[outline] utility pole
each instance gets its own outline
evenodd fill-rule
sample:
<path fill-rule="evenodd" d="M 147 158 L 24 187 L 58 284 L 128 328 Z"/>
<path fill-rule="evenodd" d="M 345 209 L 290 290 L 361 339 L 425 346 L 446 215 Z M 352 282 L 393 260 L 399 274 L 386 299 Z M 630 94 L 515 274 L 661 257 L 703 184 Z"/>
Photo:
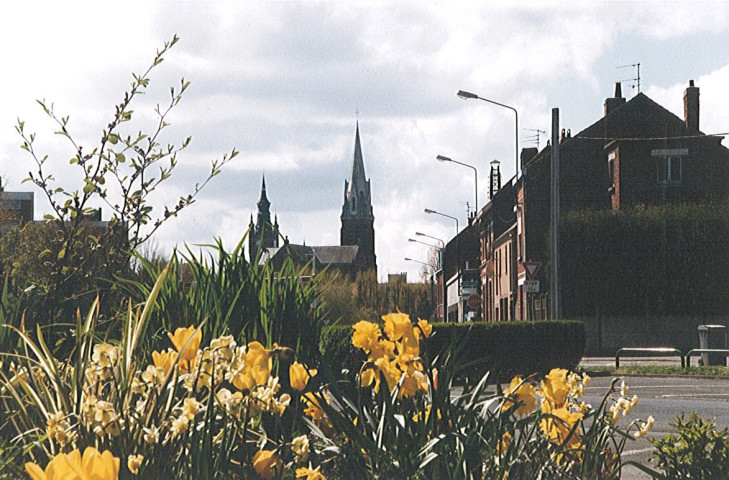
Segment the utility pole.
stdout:
<path fill-rule="evenodd" d="M 550 279 L 550 311 L 552 319 L 561 319 L 561 305 L 559 291 L 559 219 L 560 215 L 559 208 L 559 181 L 560 145 L 559 112 L 559 108 L 552 108 L 551 167 L 550 227 L 551 233 L 551 249 L 550 256 L 551 260 Z"/>

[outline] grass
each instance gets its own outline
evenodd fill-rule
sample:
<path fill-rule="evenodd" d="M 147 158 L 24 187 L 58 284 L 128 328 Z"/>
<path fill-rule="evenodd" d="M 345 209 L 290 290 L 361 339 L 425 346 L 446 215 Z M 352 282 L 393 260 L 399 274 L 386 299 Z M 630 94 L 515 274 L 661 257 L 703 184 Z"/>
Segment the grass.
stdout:
<path fill-rule="evenodd" d="M 700 376 L 723 377 L 729 378 L 729 367 L 717 366 L 693 366 L 687 369 L 679 366 L 659 365 L 627 365 L 616 369 L 612 366 L 591 366 L 587 368 L 580 367 L 578 370 L 586 372 L 589 376 L 632 375 L 661 375 L 684 376 Z"/>

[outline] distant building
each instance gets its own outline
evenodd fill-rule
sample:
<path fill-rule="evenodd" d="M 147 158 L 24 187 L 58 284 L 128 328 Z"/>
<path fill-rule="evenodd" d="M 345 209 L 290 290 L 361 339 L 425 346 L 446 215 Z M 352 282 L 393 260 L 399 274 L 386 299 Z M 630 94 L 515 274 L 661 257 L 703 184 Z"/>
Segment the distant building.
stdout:
<path fill-rule="evenodd" d="M 361 270 L 376 270 L 374 219 L 371 196 L 370 180 L 366 178 L 360 140 L 359 128 L 357 123 L 354 152 L 349 182 L 345 180 L 344 197 L 344 203 L 342 209 L 341 220 L 340 245 L 355 245 L 359 247 L 358 256 L 356 260 L 357 268 Z"/>
<path fill-rule="evenodd" d="M 5 231 L 16 226 L 33 221 L 34 211 L 34 192 L 11 192 L 5 191 L 0 185 L 0 230 Z"/>
<path fill-rule="evenodd" d="M 270 203 L 266 195 L 265 178 L 262 184 L 261 198 L 258 203 L 258 217 L 254 225 L 252 216 L 249 228 L 249 259 L 254 260 L 260 248 L 262 252 L 260 262 L 272 262 L 273 268 L 280 268 L 286 258 L 291 258 L 297 266 L 311 264 L 313 270 L 319 272 L 325 268 L 338 271 L 352 277 L 362 271 L 376 271 L 374 220 L 371 196 L 370 180 L 366 178 L 360 140 L 359 128 L 357 123 L 354 151 L 349 180 L 345 180 L 344 203 L 342 208 L 340 237 L 341 241 L 339 246 L 312 246 L 290 243 L 287 236 L 279 246 L 280 233 L 277 218 L 271 224 Z"/>
<path fill-rule="evenodd" d="M 265 177 L 263 177 L 260 198 L 257 204 L 258 208 L 256 223 L 254 224 L 252 215 L 249 223 L 248 244 L 249 258 L 253 261 L 260 250 L 265 251 L 265 250 L 279 247 L 279 229 L 277 217 L 271 222 L 270 206 L 271 204 L 267 197 L 266 188 Z"/>

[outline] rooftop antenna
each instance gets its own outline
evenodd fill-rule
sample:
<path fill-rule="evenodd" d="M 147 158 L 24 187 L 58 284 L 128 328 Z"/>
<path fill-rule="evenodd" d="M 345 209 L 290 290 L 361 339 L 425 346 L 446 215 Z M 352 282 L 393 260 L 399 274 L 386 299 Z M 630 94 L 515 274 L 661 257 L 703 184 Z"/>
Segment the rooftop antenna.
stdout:
<path fill-rule="evenodd" d="M 616 67 L 618 69 L 625 68 L 629 68 L 636 67 L 636 77 L 623 80 L 620 82 L 627 82 L 625 81 L 633 82 L 630 88 L 637 88 L 637 93 L 640 93 L 641 87 L 640 63 L 633 64 L 629 64 Z"/>
<path fill-rule="evenodd" d="M 542 130 L 536 129 L 525 129 L 527 128 L 523 129 L 526 131 L 535 132 L 534 134 L 524 139 L 525 143 L 530 143 L 535 142 L 537 146 L 537 148 L 539 148 L 540 142 L 540 134 L 546 134 L 547 132 Z"/>
<path fill-rule="evenodd" d="M 470 208 L 471 210 L 470 204 L 467 200 L 465 203 L 467 218 L 471 217 L 470 216 Z M 464 204 L 463 202 L 460 204 Z"/>

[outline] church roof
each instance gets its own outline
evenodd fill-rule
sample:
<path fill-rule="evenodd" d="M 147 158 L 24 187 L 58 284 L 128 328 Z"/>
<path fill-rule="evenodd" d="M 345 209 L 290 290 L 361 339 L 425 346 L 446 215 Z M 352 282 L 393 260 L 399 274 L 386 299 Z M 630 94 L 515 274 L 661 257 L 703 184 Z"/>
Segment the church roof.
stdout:
<path fill-rule="evenodd" d="M 353 264 L 355 261 L 360 247 L 356 245 L 351 245 L 349 246 L 321 246 L 311 247 L 315 253 L 318 261 L 324 264 L 335 264 L 339 265 L 346 264 Z"/>
<path fill-rule="evenodd" d="M 261 262 L 274 259 L 288 252 L 294 262 L 298 264 L 304 264 L 311 261 L 312 255 L 316 256 L 317 263 L 321 265 L 350 265 L 355 263 L 360 246 L 309 246 L 289 243 L 281 247 L 266 249 L 267 254 L 262 256 Z"/>

